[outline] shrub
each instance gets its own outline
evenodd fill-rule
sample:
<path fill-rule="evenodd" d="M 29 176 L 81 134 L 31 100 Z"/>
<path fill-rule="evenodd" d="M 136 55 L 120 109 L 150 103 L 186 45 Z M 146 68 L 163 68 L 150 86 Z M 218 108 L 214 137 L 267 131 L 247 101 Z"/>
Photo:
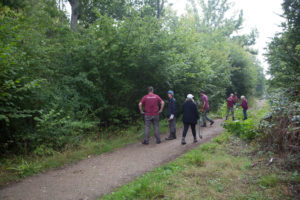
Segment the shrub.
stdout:
<path fill-rule="evenodd" d="M 224 124 L 223 123 L 223 127 L 229 132 L 232 133 L 237 136 L 245 140 L 252 140 L 256 137 L 257 133 L 255 123 L 252 119 L 248 119 L 244 121 L 237 120 L 235 121 L 230 121 Z"/>
<path fill-rule="evenodd" d="M 300 103 L 296 101 L 290 101 L 283 93 L 282 95 L 271 96 L 271 112 L 261 120 L 258 131 L 259 131 L 259 140 L 262 145 L 267 149 L 271 149 L 283 153 L 295 153 L 300 151 L 300 139 L 299 135 L 300 125 Z"/>

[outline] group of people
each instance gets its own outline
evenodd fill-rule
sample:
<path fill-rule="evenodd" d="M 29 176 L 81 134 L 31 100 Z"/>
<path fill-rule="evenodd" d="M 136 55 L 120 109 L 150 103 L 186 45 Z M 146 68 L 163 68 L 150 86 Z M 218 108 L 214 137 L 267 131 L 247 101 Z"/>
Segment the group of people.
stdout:
<path fill-rule="evenodd" d="M 156 140 L 157 144 L 161 143 L 159 132 L 159 114 L 163 111 L 165 104 L 164 102 L 158 95 L 154 94 L 154 90 L 151 85 L 148 89 L 148 94 L 143 97 L 139 103 L 139 109 L 142 115 L 144 113 L 145 127 L 145 137 L 142 143 L 146 145 L 149 144 L 150 126 L 152 123 L 154 127 L 154 133 Z M 197 107 L 201 105 L 196 103 L 195 103 L 193 94 L 188 94 L 185 102 L 182 107 L 182 113 L 183 115 L 182 120 L 184 124 L 184 128 L 183 130 L 181 144 L 184 145 L 186 144 L 185 138 L 190 125 L 194 139 L 193 141 L 197 142 L 196 132 L 195 128 L 198 120 L 200 119 Z M 168 93 L 168 98 L 169 98 L 167 119 L 169 123 L 170 133 L 166 140 L 171 140 L 176 139 L 176 101 L 174 97 L 174 93 L 171 89 Z M 206 121 L 210 121 L 210 125 L 213 125 L 214 121 L 208 118 L 207 114 L 209 110 L 209 105 L 208 98 L 202 90 L 200 93 L 202 97 L 202 109 L 203 123 L 202 127 L 206 127 Z M 144 110 L 142 109 L 144 105 Z"/>
<path fill-rule="evenodd" d="M 231 113 L 233 122 L 235 120 L 234 111 L 235 107 L 237 106 L 241 106 L 243 109 L 243 114 L 244 116 L 243 120 L 246 120 L 247 118 L 248 102 L 245 96 L 242 95 L 241 98 L 241 104 L 238 104 L 239 99 L 238 98 L 236 91 L 234 94 L 232 92 L 230 95 L 227 99 L 227 105 L 226 120 L 228 120 L 228 116 L 230 111 Z"/>

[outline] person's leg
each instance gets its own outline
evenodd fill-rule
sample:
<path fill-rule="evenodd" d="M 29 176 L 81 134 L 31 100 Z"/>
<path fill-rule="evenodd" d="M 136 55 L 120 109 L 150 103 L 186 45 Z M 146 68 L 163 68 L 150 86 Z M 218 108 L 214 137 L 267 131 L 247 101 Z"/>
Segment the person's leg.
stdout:
<path fill-rule="evenodd" d="M 169 125 L 170 133 L 168 137 L 165 139 L 168 140 L 176 139 L 176 119 L 174 118 L 171 120 L 169 120 Z"/>
<path fill-rule="evenodd" d="M 174 117 L 171 121 L 171 133 L 173 138 L 176 139 L 176 118 Z"/>
<path fill-rule="evenodd" d="M 212 120 L 207 116 L 208 110 L 205 110 L 204 112 L 205 114 L 205 118 L 210 122 L 210 126 L 211 125 L 215 122 Z"/>
<path fill-rule="evenodd" d="M 206 111 L 204 110 L 202 114 L 203 122 L 203 123 L 202 127 L 206 127 L 206 119 L 207 121 Z"/>
<path fill-rule="evenodd" d="M 191 124 L 191 128 L 194 139 L 194 142 L 197 142 L 196 133 L 195 125 L 197 124 Z"/>
<path fill-rule="evenodd" d="M 245 121 L 247 118 L 247 110 L 243 109 L 244 119 Z"/>
<path fill-rule="evenodd" d="M 168 137 L 164 138 L 167 140 L 172 140 L 172 125 L 171 121 L 173 120 L 169 120 L 168 122 L 169 124 L 169 128 L 170 132 Z"/>
<path fill-rule="evenodd" d="M 183 145 L 186 144 L 185 139 L 189 126 L 189 124 L 185 123 L 184 124 L 184 129 L 182 135 L 182 142 L 181 142 Z"/>
<path fill-rule="evenodd" d="M 145 123 L 145 137 L 143 143 L 144 144 L 148 144 L 149 142 L 150 125 L 151 123 L 151 116 L 146 116 L 144 117 Z"/>
<path fill-rule="evenodd" d="M 233 122 L 235 120 L 234 115 L 234 108 L 231 108 L 232 118 Z"/>
<path fill-rule="evenodd" d="M 230 111 L 230 107 L 227 107 L 226 118 L 227 121 L 228 117 Z"/>
<path fill-rule="evenodd" d="M 153 116 L 154 134 L 155 132 L 156 142 L 159 143 L 160 143 L 161 139 L 160 141 L 159 126 L 159 115 L 154 115 L 156 116 Z"/>

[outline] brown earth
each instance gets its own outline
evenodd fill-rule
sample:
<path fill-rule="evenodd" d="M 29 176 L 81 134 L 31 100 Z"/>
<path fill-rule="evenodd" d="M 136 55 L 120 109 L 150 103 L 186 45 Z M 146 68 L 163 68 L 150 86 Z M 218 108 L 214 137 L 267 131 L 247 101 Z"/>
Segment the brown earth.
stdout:
<path fill-rule="evenodd" d="M 183 146 L 180 144 L 181 140 L 182 129 L 177 129 L 177 140 L 165 141 L 166 134 L 161 136 L 162 140 L 162 144 L 156 144 L 153 137 L 150 141 L 150 144 L 145 146 L 140 143 L 135 143 L 116 150 L 112 152 L 103 154 L 72 164 L 40 174 L 29 177 L 17 183 L 13 183 L 1 188 L 0 189 L 0 200 L 82 200 L 95 199 L 107 193 L 112 192 L 115 188 L 127 183 L 132 180 L 150 170 L 174 159 L 191 149 L 203 143 L 208 142 L 212 138 L 219 134 L 223 131 L 221 124 L 223 120 L 217 119 L 212 127 L 202 128 L 201 131 L 203 138 L 197 143 L 192 143 L 193 140 L 191 131 L 188 132 L 186 140 L 187 144 Z"/>

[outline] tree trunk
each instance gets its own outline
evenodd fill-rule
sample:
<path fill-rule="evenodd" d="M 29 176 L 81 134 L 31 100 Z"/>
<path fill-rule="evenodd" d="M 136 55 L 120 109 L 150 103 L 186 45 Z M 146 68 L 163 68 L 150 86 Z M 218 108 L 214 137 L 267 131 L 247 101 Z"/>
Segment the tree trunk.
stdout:
<path fill-rule="evenodd" d="M 157 0 L 157 18 L 160 19 L 162 10 L 163 10 L 164 4 L 164 0 L 161 1 L 161 4 L 160 1 L 161 0 Z"/>
<path fill-rule="evenodd" d="M 71 6 L 72 11 L 71 18 L 71 28 L 76 31 L 77 30 L 78 22 L 79 13 L 78 9 L 79 5 L 79 0 L 68 0 Z"/>

